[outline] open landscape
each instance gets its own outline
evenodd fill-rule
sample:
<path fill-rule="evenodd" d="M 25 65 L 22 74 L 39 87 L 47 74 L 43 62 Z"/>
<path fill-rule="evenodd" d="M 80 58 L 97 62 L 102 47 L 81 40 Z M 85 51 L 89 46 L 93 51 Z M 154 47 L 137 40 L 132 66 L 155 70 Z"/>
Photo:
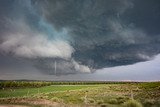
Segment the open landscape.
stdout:
<path fill-rule="evenodd" d="M 5 81 L 0 83 L 1 87 L 0 92 L 0 102 L 1 106 L 0 107 L 15 107 L 19 106 L 34 107 L 159 107 L 160 105 L 160 82 L 143 82 L 145 83 L 139 82 L 43 82 L 35 81 L 37 82 L 31 81 L 33 82 L 15 81 Z M 28 86 L 22 86 L 26 84 L 28 84 Z"/>
<path fill-rule="evenodd" d="M 0 107 L 160 107 L 160 0 L 0 0 Z"/>

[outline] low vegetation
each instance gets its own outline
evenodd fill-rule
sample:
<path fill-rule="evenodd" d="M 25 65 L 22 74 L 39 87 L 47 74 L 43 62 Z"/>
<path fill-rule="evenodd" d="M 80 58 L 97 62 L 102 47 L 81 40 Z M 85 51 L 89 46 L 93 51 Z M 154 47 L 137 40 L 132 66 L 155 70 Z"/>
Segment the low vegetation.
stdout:
<path fill-rule="evenodd" d="M 137 102 L 138 101 L 131 99 L 133 100 L 130 100 L 124 103 L 123 106 L 126 107 L 143 107 L 141 103 Z"/>
<path fill-rule="evenodd" d="M 160 107 L 160 82 L 142 83 L 122 83 L 116 82 L 112 83 L 102 82 L 100 85 L 100 82 L 88 82 L 88 84 L 84 82 L 63 82 L 56 82 L 50 82 L 50 85 L 37 87 L 29 87 L 25 88 L 24 86 L 17 88 L 13 88 L 7 87 L 0 89 L 0 103 L 3 104 L 9 103 L 10 104 L 21 104 L 30 106 L 34 106 L 43 107 L 44 105 L 47 107 L 54 106 L 56 103 L 56 107 L 60 106 L 64 107 L 70 107 L 70 106 L 74 107 L 78 106 L 79 107 L 87 106 L 88 107 L 119 107 Z M 39 103 L 34 103 L 34 102 L 38 102 Z"/>

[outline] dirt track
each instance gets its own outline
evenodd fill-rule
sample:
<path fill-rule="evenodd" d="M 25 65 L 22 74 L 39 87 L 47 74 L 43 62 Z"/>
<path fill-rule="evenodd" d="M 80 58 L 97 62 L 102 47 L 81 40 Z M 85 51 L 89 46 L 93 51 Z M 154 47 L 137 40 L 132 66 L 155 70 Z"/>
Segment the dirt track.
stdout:
<path fill-rule="evenodd" d="M 0 107 L 30 107 L 28 106 L 16 105 L 0 105 Z"/>
<path fill-rule="evenodd" d="M 0 107 L 31 107 L 29 106 L 25 105 L 21 105 L 19 104 L 23 104 L 26 103 L 24 104 L 38 105 L 49 107 L 51 106 L 54 107 L 60 107 L 64 106 L 58 103 L 43 99 L 35 99 L 37 100 L 33 99 L 18 99 L 16 100 L 10 100 L 10 103 L 13 103 L 13 105 L 8 103 L 7 105 L 7 103 L 3 104 L 0 104 Z M 17 106 L 16 104 L 17 102 Z"/>

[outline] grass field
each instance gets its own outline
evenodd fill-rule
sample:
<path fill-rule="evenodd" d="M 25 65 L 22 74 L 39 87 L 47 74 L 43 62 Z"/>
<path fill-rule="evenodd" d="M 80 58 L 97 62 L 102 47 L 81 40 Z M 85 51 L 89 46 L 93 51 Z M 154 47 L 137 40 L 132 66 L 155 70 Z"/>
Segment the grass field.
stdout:
<path fill-rule="evenodd" d="M 33 95 L 43 93 L 57 92 L 64 91 L 72 90 L 83 89 L 89 87 L 95 87 L 95 85 L 51 85 L 53 86 L 48 86 L 37 88 L 30 88 L 10 89 L 9 88 L 4 90 L 0 90 L 0 98 L 5 98 L 10 97 L 8 98 L 13 97 L 20 97 Z"/>
<path fill-rule="evenodd" d="M 47 86 L 36 88 L 12 88 L 1 89 L 0 92 L 0 103 L 3 104 L 12 104 L 25 105 L 39 107 L 44 107 L 42 106 L 49 107 L 71 107 L 69 106 L 76 107 L 84 107 L 82 106 L 89 107 L 143 107 L 160 107 L 160 82 L 152 82 L 150 83 L 126 83 L 122 84 L 122 83 L 111 84 L 80 85 L 55 85 Z"/>

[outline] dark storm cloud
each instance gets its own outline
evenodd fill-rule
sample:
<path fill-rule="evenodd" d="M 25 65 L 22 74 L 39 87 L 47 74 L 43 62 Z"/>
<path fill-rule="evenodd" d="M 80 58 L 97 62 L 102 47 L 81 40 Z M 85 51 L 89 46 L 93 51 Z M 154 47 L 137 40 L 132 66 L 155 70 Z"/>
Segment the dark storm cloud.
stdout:
<path fill-rule="evenodd" d="M 151 0 L 153 1 L 147 0 L 135 0 L 133 1 L 134 5 L 134 9 L 129 10 L 131 11 L 126 12 L 125 16 L 122 17 L 129 22 L 131 22 L 135 24 L 139 27 L 144 28 L 146 32 L 152 35 L 159 35 L 160 31 L 159 29 L 160 27 L 160 20 L 159 22 L 160 16 L 160 11 L 159 13 L 160 9 L 160 1 L 158 0 Z"/>
<path fill-rule="evenodd" d="M 71 56 L 74 51 L 73 47 L 69 43 L 68 39 L 71 39 L 68 37 L 68 32 L 65 28 L 60 30 L 56 30 L 52 25 L 46 22 L 43 18 L 40 13 L 37 12 L 36 8 L 35 1 L 26 0 L 20 1 L 22 0 L 16 0 L 12 1 L 5 1 L 0 5 L 2 5 L 0 13 L 1 13 L 1 24 L 3 29 L 1 31 L 0 42 L 0 51 L 2 55 L 8 56 L 8 58 L 7 57 L 3 58 L 2 62 L 0 65 L 1 67 L 6 64 L 7 68 L 12 68 L 12 64 L 13 65 L 17 67 L 20 65 L 12 62 L 19 62 L 15 57 L 17 57 L 23 60 L 28 62 L 22 65 L 24 65 L 28 66 L 28 63 L 32 69 L 33 67 L 40 68 L 44 73 L 48 73 L 48 71 L 53 71 L 55 66 L 51 64 L 55 62 L 55 59 L 60 61 L 61 62 L 57 62 L 57 73 L 55 74 L 62 74 L 84 72 L 90 72 L 90 70 L 87 66 L 77 63 Z M 7 63 L 2 63 L 4 59 Z M 40 59 L 41 61 L 46 63 L 39 63 Z M 59 64 L 64 67 L 59 67 L 58 68 Z M 68 64 L 63 63 L 65 60 Z M 14 61 L 7 60 L 11 59 Z M 3 11 L 6 10 L 5 12 Z M 67 72 L 65 71 L 68 70 Z"/>
<path fill-rule="evenodd" d="M 158 33 L 158 26 L 160 25 L 157 17 L 159 17 L 159 13 L 160 7 L 157 0 L 153 0 L 152 2 L 148 1 L 128 0 L 99 0 L 101 1 L 95 0 L 83 0 L 79 1 L 71 0 L 66 1 L 62 0 L 48 0 L 40 2 L 40 9 L 45 18 L 54 26 L 58 29 L 60 29 L 64 27 L 69 29 L 71 38 L 73 38 L 72 43 L 73 48 L 74 47 L 75 51 L 72 56 L 78 61 L 82 62 L 82 63 L 94 68 L 100 68 L 108 66 L 114 66 L 127 64 L 131 64 L 136 62 L 149 60 L 152 56 L 158 54 L 160 49 L 159 48 L 159 34 L 155 34 L 155 29 Z M 147 32 L 154 28 L 151 33 Z M 156 11 L 157 13 L 152 12 Z M 157 20 L 153 20 L 156 18 Z"/>
<path fill-rule="evenodd" d="M 110 25 L 109 25 L 112 20 L 110 20 L 116 18 L 115 20 L 117 21 L 117 17 L 125 12 L 128 8 L 132 8 L 133 6 L 132 2 L 127 0 L 119 1 L 121 0 L 103 0 L 99 1 L 95 0 L 84 0 L 80 1 L 70 0 L 65 1 L 63 0 L 57 0 L 51 1 L 53 0 L 48 0 L 44 2 L 42 0 L 40 7 L 45 18 L 57 28 L 60 29 L 64 27 L 65 27 L 71 30 L 70 32 L 72 37 L 73 38 L 74 38 L 73 44 L 76 44 L 82 46 L 89 47 L 90 45 L 101 44 L 102 44 L 107 41 L 105 40 L 107 35 L 109 39 L 109 35 L 105 33 L 111 32 L 110 31 Z"/>
<path fill-rule="evenodd" d="M 141 1 L 137 0 L 2 0 L 0 4 L 0 52 L 6 56 L 17 57 L 28 62 L 24 64 L 35 67 L 45 73 L 50 74 L 54 74 L 55 66 L 55 61 L 57 65 L 57 75 L 66 74 L 85 73 L 92 72 L 96 69 L 107 67 L 130 64 L 143 61 L 151 60 L 153 56 L 158 54 L 160 51 L 160 33 L 158 29 L 160 25 L 159 21 L 160 15 L 159 13 L 160 9 L 159 1 L 157 0 L 150 1 L 150 0 Z M 7 59 L 3 58 L 2 62 Z M 17 60 L 14 57 L 13 60 Z"/>

